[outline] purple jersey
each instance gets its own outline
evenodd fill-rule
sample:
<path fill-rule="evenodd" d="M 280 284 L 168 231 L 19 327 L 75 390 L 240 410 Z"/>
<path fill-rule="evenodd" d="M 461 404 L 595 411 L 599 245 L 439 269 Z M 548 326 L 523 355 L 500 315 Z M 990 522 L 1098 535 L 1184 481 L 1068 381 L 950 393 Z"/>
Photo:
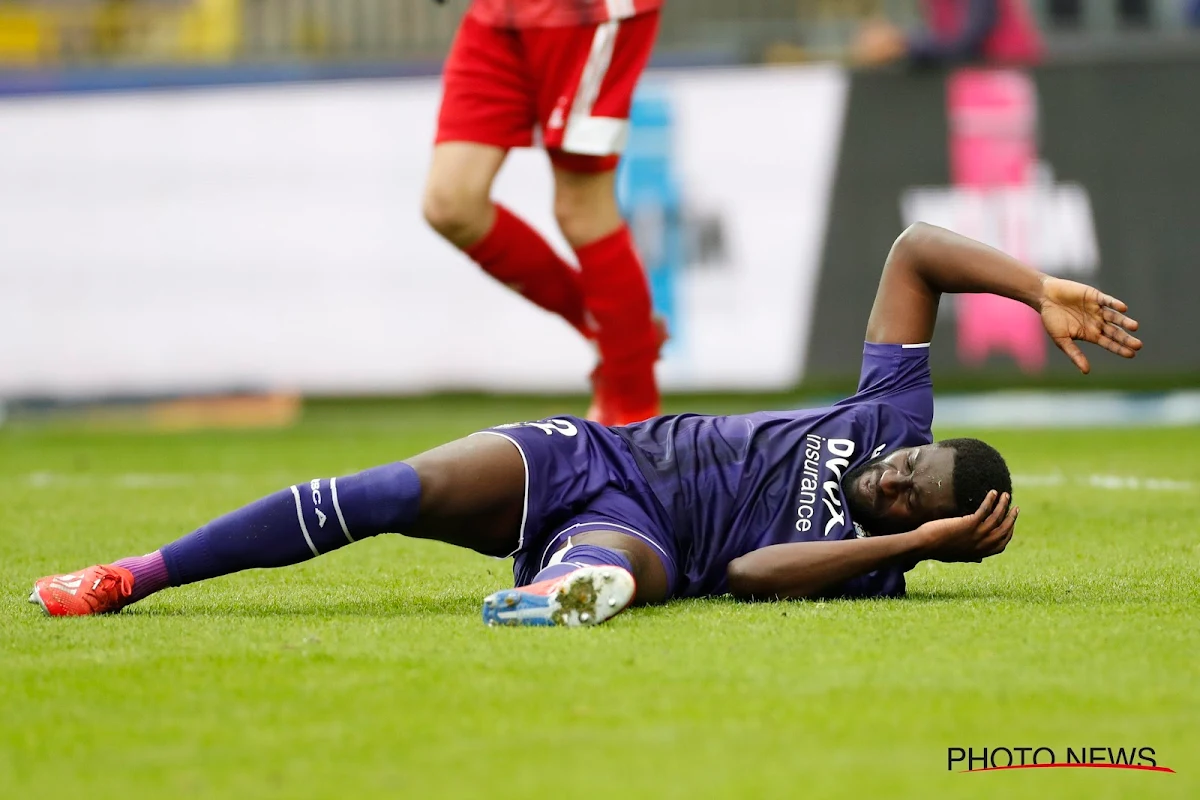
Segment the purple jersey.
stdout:
<path fill-rule="evenodd" d="M 927 345 L 866 344 L 858 390 L 854 396 L 825 408 L 725 416 L 680 415 L 660 417 L 613 431 L 626 441 L 657 500 L 669 516 L 680 563 L 673 594 L 684 597 L 720 594 L 726 591 L 726 568 L 732 559 L 770 545 L 792 542 L 844 539 L 864 534 L 855 524 L 843 496 L 841 480 L 847 472 L 875 456 L 900 448 L 930 443 L 933 403 Z M 863 596 L 895 596 L 904 593 L 903 568 L 887 568 L 861 576 L 840 589 L 843 594 Z"/>

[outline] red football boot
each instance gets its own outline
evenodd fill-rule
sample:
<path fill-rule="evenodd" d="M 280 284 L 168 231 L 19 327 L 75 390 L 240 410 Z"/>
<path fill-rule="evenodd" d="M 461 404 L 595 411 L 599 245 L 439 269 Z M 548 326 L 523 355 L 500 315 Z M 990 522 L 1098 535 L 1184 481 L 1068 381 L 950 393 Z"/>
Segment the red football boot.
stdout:
<path fill-rule="evenodd" d="M 50 616 L 77 616 L 118 612 L 127 602 L 132 592 L 134 579 L 132 573 L 124 568 L 108 565 L 97 565 L 74 573 L 45 577 L 37 581 L 28 601 L 37 604 Z"/>
<path fill-rule="evenodd" d="M 652 354 L 647 357 L 620 363 L 609 363 L 602 360 L 591 374 L 594 393 L 592 403 L 587 413 L 587 419 L 609 426 L 620 426 L 642 421 L 661 413 L 661 401 L 654 370 L 662 348 L 668 338 L 665 320 L 655 315 L 653 322 L 656 338 L 656 345 Z"/>

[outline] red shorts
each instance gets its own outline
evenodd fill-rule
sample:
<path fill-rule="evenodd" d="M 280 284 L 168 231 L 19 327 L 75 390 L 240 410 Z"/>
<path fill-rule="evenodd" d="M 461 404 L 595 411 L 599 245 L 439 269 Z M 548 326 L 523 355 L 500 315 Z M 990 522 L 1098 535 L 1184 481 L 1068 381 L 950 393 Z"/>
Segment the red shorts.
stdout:
<path fill-rule="evenodd" d="M 466 141 L 506 148 L 533 146 L 536 128 L 554 164 L 567 170 L 597 173 L 615 168 L 628 136 L 628 118 L 634 88 L 650 56 L 659 23 L 659 12 L 653 11 L 629 18 L 582 26 L 511 29 L 484 25 L 468 15 L 464 17 L 444 67 L 442 99 L 435 142 Z"/>

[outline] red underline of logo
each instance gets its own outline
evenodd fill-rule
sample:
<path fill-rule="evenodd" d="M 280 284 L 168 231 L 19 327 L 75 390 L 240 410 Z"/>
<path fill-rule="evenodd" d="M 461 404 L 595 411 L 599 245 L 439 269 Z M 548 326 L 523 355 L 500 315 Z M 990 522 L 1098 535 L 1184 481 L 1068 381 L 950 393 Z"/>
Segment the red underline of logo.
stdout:
<path fill-rule="evenodd" d="M 1148 771 L 1161 772 L 1175 774 L 1175 770 L 1161 766 L 1155 766 L 1124 764 L 1098 763 L 1051 763 L 1049 764 L 1029 764 L 991 767 L 963 770 L 959 773 L 1039 768 L 1094 768 Z"/>

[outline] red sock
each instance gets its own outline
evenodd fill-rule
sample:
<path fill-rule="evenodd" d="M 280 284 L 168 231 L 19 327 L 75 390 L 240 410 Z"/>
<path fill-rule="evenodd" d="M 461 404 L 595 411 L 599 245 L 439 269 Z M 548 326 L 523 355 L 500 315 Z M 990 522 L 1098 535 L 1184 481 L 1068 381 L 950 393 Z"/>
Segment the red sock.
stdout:
<path fill-rule="evenodd" d="M 464 252 L 487 273 L 542 308 L 558 314 L 583 333 L 587 328 L 580 272 L 560 258 L 540 234 L 520 218 L 500 205 L 496 205 L 496 219 L 490 231 L 479 241 Z"/>
<path fill-rule="evenodd" d="M 602 361 L 609 366 L 622 365 L 634 362 L 641 364 L 652 363 L 657 359 L 660 342 L 652 321 L 650 292 L 645 272 L 635 248 L 632 236 L 627 226 L 622 225 L 618 230 L 575 251 L 580 264 L 585 305 L 597 327 L 597 341 Z"/>

